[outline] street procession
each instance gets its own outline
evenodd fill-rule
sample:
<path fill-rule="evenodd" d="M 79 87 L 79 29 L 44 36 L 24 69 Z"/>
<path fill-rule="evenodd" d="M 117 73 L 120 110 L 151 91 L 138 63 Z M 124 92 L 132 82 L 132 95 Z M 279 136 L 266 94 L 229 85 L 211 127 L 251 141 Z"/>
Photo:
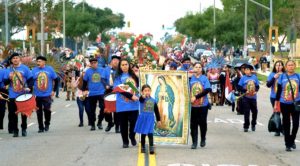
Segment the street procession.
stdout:
<path fill-rule="evenodd" d="M 300 85 L 300 2 L 275 0 L 210 0 L 162 1 L 112 0 L 108 1 L 76 0 L 3 0 L 1 4 L 0 61 L 0 165 L 45 166 L 55 165 L 88 166 L 238 166 L 296 166 L 300 164 L 299 149 Z"/>

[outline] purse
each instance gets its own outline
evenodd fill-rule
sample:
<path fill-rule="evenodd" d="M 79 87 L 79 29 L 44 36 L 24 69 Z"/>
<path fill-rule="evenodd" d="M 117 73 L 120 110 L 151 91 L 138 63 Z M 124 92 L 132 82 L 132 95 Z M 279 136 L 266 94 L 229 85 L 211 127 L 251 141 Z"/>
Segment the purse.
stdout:
<path fill-rule="evenodd" d="M 286 74 L 288 80 L 291 88 L 292 94 L 293 103 L 295 107 L 295 111 L 299 111 L 300 113 L 300 101 L 295 101 L 294 95 L 294 91 L 290 80 L 288 75 Z M 300 83 L 300 80 L 298 74 L 297 75 L 299 81 Z"/>

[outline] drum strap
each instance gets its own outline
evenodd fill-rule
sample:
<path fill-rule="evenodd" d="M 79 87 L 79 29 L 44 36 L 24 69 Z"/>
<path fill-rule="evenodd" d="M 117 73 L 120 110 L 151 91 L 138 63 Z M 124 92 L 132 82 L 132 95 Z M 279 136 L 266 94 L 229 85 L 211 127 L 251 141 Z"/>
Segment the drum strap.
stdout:
<path fill-rule="evenodd" d="M 25 82 L 23 82 L 20 78 L 18 74 L 16 74 L 16 71 L 14 67 L 12 67 L 13 71 L 15 74 L 17 78 L 20 82 L 22 84 L 23 90 L 25 87 Z"/>

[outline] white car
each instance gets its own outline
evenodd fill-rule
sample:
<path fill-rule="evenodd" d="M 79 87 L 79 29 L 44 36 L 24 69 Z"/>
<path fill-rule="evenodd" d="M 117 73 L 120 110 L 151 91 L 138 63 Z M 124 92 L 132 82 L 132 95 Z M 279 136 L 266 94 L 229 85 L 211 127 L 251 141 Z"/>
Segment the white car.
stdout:
<path fill-rule="evenodd" d="M 89 46 L 86 50 L 86 56 L 89 57 L 94 56 L 98 49 L 98 47 L 94 46 Z"/>
<path fill-rule="evenodd" d="M 202 56 L 206 57 L 210 57 L 215 54 L 210 50 L 207 50 L 203 51 L 203 52 Z"/>

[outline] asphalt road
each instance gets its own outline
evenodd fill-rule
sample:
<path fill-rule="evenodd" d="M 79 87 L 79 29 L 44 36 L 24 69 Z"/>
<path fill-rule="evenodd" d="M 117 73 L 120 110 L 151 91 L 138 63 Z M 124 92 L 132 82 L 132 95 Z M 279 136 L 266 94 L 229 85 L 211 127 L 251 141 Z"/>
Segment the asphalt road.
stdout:
<path fill-rule="evenodd" d="M 86 119 L 82 128 L 77 127 L 79 122 L 77 105 L 75 101 L 65 101 L 64 94 L 60 94 L 61 98 L 54 100 L 53 106 L 52 119 L 49 132 L 43 133 L 37 133 L 38 129 L 35 113 L 28 120 L 28 137 L 22 137 L 14 138 L 7 131 L 7 113 L 5 119 L 5 129 L 0 131 L 0 166 L 97 166 L 133 166 L 137 165 L 138 155 L 138 147 L 131 146 L 127 149 L 122 149 L 122 143 L 120 134 L 116 134 L 113 128 L 109 133 L 102 130 L 90 131 Z M 258 124 L 255 132 L 244 133 L 242 129 L 243 120 L 243 116 L 232 112 L 230 106 L 215 106 L 209 111 L 208 118 L 209 122 L 208 124 L 207 143 L 206 147 L 193 150 L 190 149 L 191 141 L 186 145 L 175 146 L 167 145 L 156 145 L 156 161 L 158 166 L 256 166 L 298 166 L 300 162 L 300 150 L 296 149 L 291 152 L 286 152 L 285 149 L 283 136 L 277 137 L 267 131 L 268 120 L 272 113 L 271 105 L 269 101 L 269 91 L 266 87 L 262 86 L 258 94 Z M 296 145 L 300 147 L 299 141 L 296 141 Z M 300 140 L 299 133 L 298 140 Z"/>

